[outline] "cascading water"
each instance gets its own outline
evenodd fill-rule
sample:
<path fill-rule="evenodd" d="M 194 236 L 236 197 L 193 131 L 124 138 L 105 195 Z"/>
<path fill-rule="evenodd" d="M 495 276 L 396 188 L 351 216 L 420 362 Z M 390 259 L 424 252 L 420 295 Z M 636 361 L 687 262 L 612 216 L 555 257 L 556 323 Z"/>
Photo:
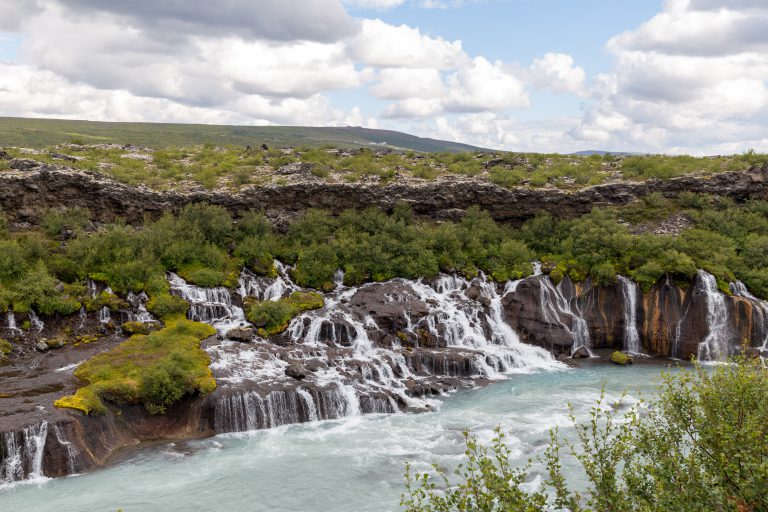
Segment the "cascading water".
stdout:
<path fill-rule="evenodd" d="M 637 300 L 639 293 L 637 283 L 623 276 L 618 276 L 618 281 L 622 289 L 623 307 L 624 333 L 624 350 L 629 353 L 638 355 L 642 353 L 642 350 L 639 333 L 637 327 Z"/>
<path fill-rule="evenodd" d="M 98 317 L 99 321 L 102 325 L 105 325 L 111 322 L 112 318 L 111 317 L 111 313 L 109 308 L 105 306 L 100 309 L 98 313 Z"/>
<path fill-rule="evenodd" d="M 147 310 L 146 305 L 148 301 L 148 297 L 144 291 L 138 294 L 129 291 L 126 301 L 131 305 L 133 310 L 129 316 L 129 320 L 142 323 L 152 322 L 156 320 L 154 318 Z"/>
<path fill-rule="evenodd" d="M 8 484 L 26 479 L 37 480 L 44 478 L 42 467 L 43 454 L 48 432 L 48 422 L 45 421 L 37 425 L 28 427 L 19 432 L 7 432 L 2 435 L 0 449 L 2 465 L 0 465 L 0 482 Z"/>
<path fill-rule="evenodd" d="M 755 321 L 761 323 L 764 336 L 760 347 L 762 351 L 768 351 L 768 302 L 757 298 L 749 292 L 745 284 L 740 281 L 736 281 L 735 283 L 729 283 L 729 289 L 734 296 L 742 297 L 747 299 L 758 306 L 754 311 L 753 315 L 758 317 Z"/>
<path fill-rule="evenodd" d="M 702 361 L 723 361 L 731 354 L 731 335 L 728 324 L 729 318 L 724 296 L 718 289 L 716 278 L 707 272 L 700 270 L 698 274 L 699 291 L 706 296 L 708 334 L 699 345 L 697 358 Z"/>
<path fill-rule="evenodd" d="M 591 356 L 590 345 L 590 339 L 587 322 L 575 301 L 571 301 L 566 298 L 562 289 L 564 281 L 562 281 L 555 287 L 549 276 L 542 276 L 540 280 L 540 292 L 539 297 L 541 310 L 547 323 L 551 325 L 558 325 L 571 335 L 573 342 L 571 353 L 575 354 L 580 348 L 585 348 Z M 569 317 L 571 321 L 570 325 L 561 320 L 561 316 Z"/>
<path fill-rule="evenodd" d="M 190 305 L 188 315 L 189 319 L 214 325 L 220 334 L 224 334 L 232 328 L 247 324 L 244 311 L 233 303 L 232 297 L 228 289 L 223 287 L 211 288 L 203 288 L 189 284 L 178 275 L 171 273 L 169 277 L 170 292 L 188 301 Z"/>
<path fill-rule="evenodd" d="M 12 311 L 8 311 L 6 318 L 6 330 L 12 335 L 16 335 L 21 334 L 22 331 L 17 326 L 14 313 Z"/>
<path fill-rule="evenodd" d="M 42 332 L 44 328 L 44 322 L 38 317 L 34 311 L 30 310 L 29 313 L 29 318 L 31 325 L 32 329 L 38 334 Z"/>

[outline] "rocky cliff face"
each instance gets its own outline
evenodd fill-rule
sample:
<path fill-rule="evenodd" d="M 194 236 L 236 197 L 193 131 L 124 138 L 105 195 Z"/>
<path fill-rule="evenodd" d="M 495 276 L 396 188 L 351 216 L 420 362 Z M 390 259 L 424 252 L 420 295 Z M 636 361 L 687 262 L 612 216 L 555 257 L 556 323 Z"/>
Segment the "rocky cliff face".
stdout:
<path fill-rule="evenodd" d="M 693 356 L 705 360 L 721 360 L 738 352 L 743 345 L 765 351 L 768 338 L 768 308 L 765 302 L 750 295 L 741 283 L 732 283 L 730 296 L 717 291 L 713 276 L 700 272 L 685 290 L 667 279 L 645 292 L 624 278 L 613 286 L 592 286 L 588 283 L 575 285 L 566 279 L 556 286 L 544 275 L 523 281 L 515 293 L 506 295 L 503 301 L 506 319 L 524 341 L 541 346 L 558 353 L 571 353 L 580 328 L 589 349 L 609 348 L 688 360 Z"/>
<path fill-rule="evenodd" d="M 178 211 L 187 203 L 204 202 L 225 206 L 236 218 L 241 212 L 249 210 L 263 211 L 275 219 L 289 217 L 309 208 L 320 208 L 332 211 L 375 206 L 391 210 L 399 201 L 410 204 L 416 214 L 439 219 L 456 219 L 471 205 L 481 205 L 498 221 L 520 223 L 542 210 L 561 217 L 573 217 L 587 213 L 596 206 L 622 205 L 654 192 L 673 198 L 684 191 L 726 196 L 738 201 L 754 198 L 768 198 L 768 168 L 718 174 L 710 176 L 690 176 L 661 181 L 622 182 L 599 185 L 572 192 L 555 189 L 516 188 L 509 190 L 488 182 L 462 177 L 443 177 L 432 182 L 376 184 L 352 183 L 326 183 L 315 181 L 278 186 L 250 186 L 237 193 L 219 192 L 200 192 L 186 193 L 153 191 L 144 187 L 131 187 L 94 172 L 82 172 L 26 160 L 13 170 L 0 173 L 0 209 L 10 215 L 14 221 L 35 223 L 45 210 L 65 205 L 89 208 L 101 222 L 110 222 L 120 217 L 131 223 L 141 223 L 146 215 L 155 217 L 166 211 Z"/>
<path fill-rule="evenodd" d="M 361 414 L 428 410 L 435 406 L 432 395 L 461 387 L 478 385 L 517 371 L 546 371 L 564 368 L 561 360 L 606 348 L 669 357 L 718 360 L 737 352 L 745 339 L 756 354 L 768 350 L 768 305 L 752 297 L 740 282 L 732 284 L 730 296 L 719 292 L 712 276 L 701 271 L 687 289 L 665 280 L 645 292 L 623 277 L 612 287 L 565 281 L 555 285 L 547 275 L 537 275 L 518 282 L 494 283 L 481 278 L 471 280 L 445 275 L 430 281 L 395 280 L 352 288 L 340 287 L 325 296 L 325 308 L 297 316 L 283 334 L 265 340 L 249 334 L 241 305 L 247 295 L 263 301 L 287 295 L 297 288 L 282 266 L 278 279 L 268 279 L 243 272 L 237 290 L 196 288 L 171 275 L 171 291 L 192 301 L 191 319 L 213 323 L 220 335 L 204 342 L 219 389 L 206 397 L 188 396 L 163 416 L 151 416 L 138 406 L 116 404 L 108 414 L 90 417 L 51 406 L 56 398 L 73 392 L 79 386 L 71 371 L 79 362 L 121 341 L 119 330 L 99 341 L 40 352 L 34 349 L 42 338 L 63 329 L 89 331 L 114 329 L 103 313 L 91 313 L 66 319 L 46 319 L 25 333 L 14 326 L 21 318 L 7 318 L 3 334 L 16 340 L 9 364 L 0 367 L 2 387 L 0 418 L 0 482 L 38 476 L 58 476 L 98 468 L 143 443 L 205 437 L 218 433 L 275 427 L 280 425 Z M 139 298 L 131 297 L 126 310 L 110 313 L 114 321 L 147 317 Z"/>

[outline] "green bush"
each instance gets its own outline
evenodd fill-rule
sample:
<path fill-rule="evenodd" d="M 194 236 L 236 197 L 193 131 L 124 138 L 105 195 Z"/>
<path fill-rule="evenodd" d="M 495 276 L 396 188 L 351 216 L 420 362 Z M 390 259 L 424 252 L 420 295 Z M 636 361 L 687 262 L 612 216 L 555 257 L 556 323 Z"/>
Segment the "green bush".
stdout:
<path fill-rule="evenodd" d="M 323 297 L 317 293 L 307 292 L 294 292 L 289 297 L 280 299 L 276 301 L 250 301 L 246 303 L 246 315 L 249 321 L 258 327 L 263 335 L 274 335 L 284 331 L 292 318 L 304 311 L 322 308 L 324 304 Z"/>
<path fill-rule="evenodd" d="M 147 309 L 156 316 L 163 320 L 186 315 L 189 308 L 189 303 L 180 297 L 168 294 L 164 294 L 151 297 L 147 304 Z"/>

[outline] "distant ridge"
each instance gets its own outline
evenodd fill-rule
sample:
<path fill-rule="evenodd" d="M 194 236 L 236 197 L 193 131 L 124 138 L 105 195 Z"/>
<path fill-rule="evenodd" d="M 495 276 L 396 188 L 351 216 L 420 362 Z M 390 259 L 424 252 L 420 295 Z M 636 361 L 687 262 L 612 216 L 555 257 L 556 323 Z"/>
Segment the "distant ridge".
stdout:
<path fill-rule="evenodd" d="M 585 156 L 600 155 L 623 156 L 640 156 L 646 153 L 628 152 L 617 152 L 613 151 L 593 150 L 585 150 L 576 152 L 569 154 L 576 156 Z"/>
<path fill-rule="evenodd" d="M 127 144 L 148 147 L 178 147 L 210 143 L 220 145 L 258 145 L 265 144 L 277 147 L 317 146 L 330 145 L 346 148 L 388 148 L 426 152 L 444 152 L 491 151 L 471 145 L 416 136 L 396 131 L 349 127 L 238 126 L 188 124 L 102 122 L 71 120 L 0 117 L 0 146 L 15 146 L 37 148 L 76 141 L 88 144 L 108 143 Z"/>

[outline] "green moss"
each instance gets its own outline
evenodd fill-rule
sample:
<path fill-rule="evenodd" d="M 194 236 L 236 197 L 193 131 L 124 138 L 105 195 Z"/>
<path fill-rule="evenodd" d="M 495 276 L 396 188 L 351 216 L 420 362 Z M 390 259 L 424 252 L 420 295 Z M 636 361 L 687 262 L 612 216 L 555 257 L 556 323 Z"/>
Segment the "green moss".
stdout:
<path fill-rule="evenodd" d="M 633 363 L 632 357 L 620 351 L 614 351 L 611 355 L 610 360 L 614 363 L 620 365 L 627 365 Z"/>
<path fill-rule="evenodd" d="M 11 343 L 8 341 L 4 339 L 0 338 L 0 356 L 3 356 L 8 354 L 12 351 L 13 347 Z"/>
<path fill-rule="evenodd" d="M 137 334 L 146 335 L 153 331 L 158 329 L 158 323 L 127 322 L 126 322 L 121 325 L 121 328 L 126 334 L 131 335 Z"/>
<path fill-rule="evenodd" d="M 283 332 L 288 326 L 290 320 L 300 313 L 304 311 L 322 308 L 324 304 L 322 295 L 312 292 L 295 292 L 287 298 L 282 298 L 277 301 L 255 301 L 251 300 L 246 302 L 247 316 L 248 320 L 259 328 L 260 335 L 274 335 Z"/>
<path fill-rule="evenodd" d="M 135 335 L 111 350 L 97 355 L 83 363 L 75 370 L 74 375 L 85 384 L 73 395 L 63 397 L 55 401 L 56 407 L 77 409 L 85 414 L 100 413 L 106 411 L 106 402 L 142 404 L 152 414 L 162 413 L 185 394 L 198 392 L 204 394 L 214 391 L 216 384 L 209 367 L 210 358 L 200 347 L 201 341 L 216 333 L 212 326 L 185 320 L 168 321 L 166 328 L 148 335 Z"/>

